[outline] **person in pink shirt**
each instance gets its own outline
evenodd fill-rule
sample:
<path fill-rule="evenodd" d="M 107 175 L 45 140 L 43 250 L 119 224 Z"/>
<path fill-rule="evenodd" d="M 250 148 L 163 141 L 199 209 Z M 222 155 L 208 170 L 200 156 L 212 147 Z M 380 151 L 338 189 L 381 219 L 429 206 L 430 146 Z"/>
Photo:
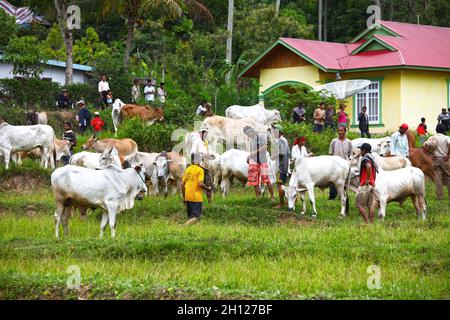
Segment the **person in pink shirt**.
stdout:
<path fill-rule="evenodd" d="M 346 114 L 345 111 L 346 105 L 341 104 L 337 115 L 338 117 L 338 129 L 339 127 L 343 127 L 347 128 L 347 131 L 349 128 L 349 120 L 347 112 Z"/>

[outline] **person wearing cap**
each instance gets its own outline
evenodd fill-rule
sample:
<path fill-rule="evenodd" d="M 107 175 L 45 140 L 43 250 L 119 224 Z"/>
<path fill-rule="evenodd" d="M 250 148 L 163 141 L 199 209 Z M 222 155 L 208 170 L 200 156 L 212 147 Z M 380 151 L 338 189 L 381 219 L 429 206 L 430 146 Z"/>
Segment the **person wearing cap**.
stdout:
<path fill-rule="evenodd" d="M 182 178 L 182 193 L 183 201 L 187 209 L 188 219 L 186 225 L 191 225 L 199 222 L 201 218 L 202 213 L 203 201 L 202 189 L 208 191 L 212 191 L 209 187 L 205 185 L 204 180 L 204 170 L 199 166 L 202 160 L 202 156 L 198 153 L 193 153 L 191 156 L 191 160 L 192 164 L 187 168 Z"/>
<path fill-rule="evenodd" d="M 338 138 L 333 139 L 330 144 L 329 151 L 329 155 L 335 156 L 339 156 L 345 160 L 349 161 L 353 151 L 352 141 L 347 138 L 347 130 L 346 126 L 341 124 L 338 128 Z M 334 185 L 330 185 L 329 200 L 335 200 L 337 197 L 337 191 Z"/>
<path fill-rule="evenodd" d="M 357 192 L 356 197 L 356 205 L 359 212 L 364 220 L 366 224 L 374 222 L 375 210 L 375 189 L 376 177 L 378 170 L 377 164 L 371 154 L 372 147 L 369 143 L 364 143 L 360 148 L 362 158 L 360 168 L 360 185 Z"/>
<path fill-rule="evenodd" d="M 400 126 L 399 131 L 395 132 L 391 137 L 391 156 L 402 156 L 408 158 L 409 156 L 409 147 L 408 140 L 406 132 L 407 132 L 409 128 L 408 124 L 405 123 Z"/>
<path fill-rule="evenodd" d="M 165 83 L 161 81 L 160 86 L 157 90 L 157 97 L 161 107 L 164 107 L 164 105 L 166 101 L 167 93 L 165 89 Z"/>
<path fill-rule="evenodd" d="M 436 191 L 437 199 L 439 200 L 443 199 L 443 190 L 444 182 L 447 187 L 448 195 L 449 200 L 450 198 L 450 166 L 449 162 L 450 154 L 450 137 L 445 135 L 445 128 L 444 124 L 438 124 L 436 130 L 437 134 L 429 138 L 425 143 L 423 147 L 428 152 L 433 155 L 433 162 L 432 167 L 435 174 Z"/>
<path fill-rule="evenodd" d="M 98 133 L 98 132 L 102 131 L 104 125 L 105 125 L 104 121 L 100 118 L 100 116 L 99 112 L 95 112 L 95 115 L 93 120 L 92 118 L 91 125 L 93 128 L 94 133 Z"/>
<path fill-rule="evenodd" d="M 91 114 L 87 108 L 86 109 L 85 100 L 81 100 L 77 102 L 77 107 L 78 105 L 80 109 L 77 115 L 77 119 L 79 123 L 79 125 L 80 133 L 84 133 L 88 127 L 89 127 L 91 118 Z"/>
<path fill-rule="evenodd" d="M 306 142 L 306 138 L 305 137 L 301 137 L 294 140 L 294 145 L 291 152 L 291 158 L 294 163 L 295 165 L 295 163 L 298 158 L 305 157 L 309 157 L 313 156 L 313 153 L 308 153 L 308 152 L 305 146 Z"/>
<path fill-rule="evenodd" d="M 59 96 L 58 95 L 57 102 L 57 107 L 60 108 L 69 109 L 72 104 L 70 100 L 68 95 L 68 91 L 65 89 L 64 88 Z"/>
<path fill-rule="evenodd" d="M 77 143 L 76 136 L 72 129 L 72 123 L 70 122 L 65 122 L 64 125 L 64 129 L 63 140 L 65 140 L 69 142 L 69 155 L 65 155 L 60 158 L 63 162 L 64 166 L 69 164 L 70 157 L 72 156 L 74 152 L 73 151 L 74 145 L 75 147 Z"/>
<path fill-rule="evenodd" d="M 250 153 L 247 159 L 249 165 L 248 170 L 248 186 L 253 186 L 255 190 L 256 197 L 258 200 L 261 196 L 260 184 L 267 184 L 269 192 L 271 196 L 271 200 L 274 201 L 274 196 L 273 187 L 270 181 L 269 176 L 269 166 L 267 156 L 268 151 L 267 146 L 267 140 L 266 136 L 262 134 L 258 134 L 255 129 L 247 125 L 243 130 L 245 135 L 249 138 L 250 142 Z"/>
<path fill-rule="evenodd" d="M 280 204 L 274 208 L 281 209 L 284 205 L 284 191 L 282 190 L 282 186 L 287 184 L 289 168 L 289 160 L 290 152 L 289 145 L 287 140 L 283 134 L 283 128 L 280 124 L 276 124 L 272 131 L 277 143 L 275 149 L 271 158 L 276 161 L 276 163 L 278 170 L 277 182 Z"/>
<path fill-rule="evenodd" d="M 204 170 L 204 184 L 212 190 L 206 192 L 209 204 L 212 202 L 212 193 L 214 190 L 214 185 L 213 180 L 211 176 L 209 162 L 216 158 L 210 154 L 209 148 L 209 144 L 207 139 L 208 129 L 205 127 L 203 127 L 199 130 L 197 138 L 193 140 L 190 157 L 191 155 L 191 159 L 194 154 L 199 154 L 201 157 L 201 161 L 200 165 Z"/>

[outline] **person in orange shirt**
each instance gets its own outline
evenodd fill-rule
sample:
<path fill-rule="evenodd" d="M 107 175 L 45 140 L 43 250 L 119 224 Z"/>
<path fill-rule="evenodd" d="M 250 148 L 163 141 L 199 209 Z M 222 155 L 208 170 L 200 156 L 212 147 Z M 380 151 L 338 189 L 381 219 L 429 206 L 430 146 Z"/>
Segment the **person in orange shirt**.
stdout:
<path fill-rule="evenodd" d="M 103 126 L 105 125 L 103 120 L 100 117 L 99 112 L 95 112 L 95 116 L 93 120 L 91 122 L 91 126 L 93 127 L 94 133 L 98 133 L 98 132 L 102 131 Z"/>
<path fill-rule="evenodd" d="M 189 219 L 186 225 L 191 225 L 197 223 L 201 219 L 203 199 L 202 190 L 211 191 L 211 188 L 204 184 L 204 170 L 199 165 L 202 160 L 201 154 L 197 153 L 191 154 L 192 164 L 187 168 L 183 176 L 182 181 L 182 191 L 183 201 L 187 209 L 188 217 Z"/>

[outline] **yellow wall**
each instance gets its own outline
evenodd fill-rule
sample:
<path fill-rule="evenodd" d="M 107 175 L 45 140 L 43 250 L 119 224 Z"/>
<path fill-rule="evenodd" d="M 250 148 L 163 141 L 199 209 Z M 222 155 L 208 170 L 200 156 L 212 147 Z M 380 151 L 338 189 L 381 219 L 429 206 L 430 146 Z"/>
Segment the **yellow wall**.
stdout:
<path fill-rule="evenodd" d="M 448 106 L 448 86 L 447 79 L 450 79 L 450 73 L 409 70 L 403 70 L 401 74 L 401 99 L 402 121 L 408 123 L 412 128 L 416 129 L 421 117 L 427 118 L 427 124 L 429 132 L 434 132 L 437 124 L 437 116 L 441 113 L 441 109 Z"/>
<path fill-rule="evenodd" d="M 282 68 L 276 68 L 264 69 L 260 70 L 260 93 L 281 82 L 288 81 L 295 81 L 303 83 L 309 86 L 314 87 L 321 84 L 317 82 L 319 79 L 319 70 L 314 66 L 311 65 L 307 66 L 298 67 Z"/>
<path fill-rule="evenodd" d="M 390 70 L 355 73 L 341 73 L 342 80 L 359 79 L 370 79 L 382 78 L 381 126 L 371 126 L 371 132 L 382 134 L 396 131 L 401 124 L 405 122 L 409 124 L 411 128 L 415 130 L 422 116 L 426 118 L 428 126 L 430 132 L 434 132 L 437 122 L 437 117 L 441 109 L 448 106 L 448 83 L 446 79 L 450 79 L 450 73 L 425 71 L 405 70 Z M 275 85 L 283 82 L 292 81 L 300 82 L 312 87 L 317 86 L 328 81 L 335 81 L 336 75 L 332 73 L 324 73 L 314 66 L 310 66 L 283 68 L 260 69 L 260 94 Z M 356 124 L 353 114 L 353 98 L 348 98 L 347 103 L 347 111 L 350 116 L 352 125 Z M 353 127 L 352 131 L 358 131 L 358 127 Z"/>

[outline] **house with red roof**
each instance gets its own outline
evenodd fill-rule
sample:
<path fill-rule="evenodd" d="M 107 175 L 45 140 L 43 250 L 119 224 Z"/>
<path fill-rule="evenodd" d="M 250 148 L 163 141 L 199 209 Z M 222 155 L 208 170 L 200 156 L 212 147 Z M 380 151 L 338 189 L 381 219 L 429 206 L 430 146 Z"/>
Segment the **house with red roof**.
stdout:
<path fill-rule="evenodd" d="M 343 80 L 366 79 L 373 81 L 369 87 L 346 101 L 354 129 L 358 126 L 356 116 L 363 106 L 367 106 L 372 132 L 383 132 L 397 130 L 400 124 L 406 122 L 414 129 L 420 122 L 421 117 L 426 117 L 429 129 L 434 129 L 437 123 L 437 117 L 442 108 L 450 108 L 450 28 L 385 21 L 377 21 L 374 27 L 366 29 L 349 42 L 344 44 L 300 39 L 280 38 L 240 73 L 239 77 L 254 78 L 259 79 L 260 87 L 260 100 L 263 101 L 265 96 L 275 89 L 297 84 L 310 88 L 318 86 L 324 83 L 336 81 L 338 73 Z"/>

